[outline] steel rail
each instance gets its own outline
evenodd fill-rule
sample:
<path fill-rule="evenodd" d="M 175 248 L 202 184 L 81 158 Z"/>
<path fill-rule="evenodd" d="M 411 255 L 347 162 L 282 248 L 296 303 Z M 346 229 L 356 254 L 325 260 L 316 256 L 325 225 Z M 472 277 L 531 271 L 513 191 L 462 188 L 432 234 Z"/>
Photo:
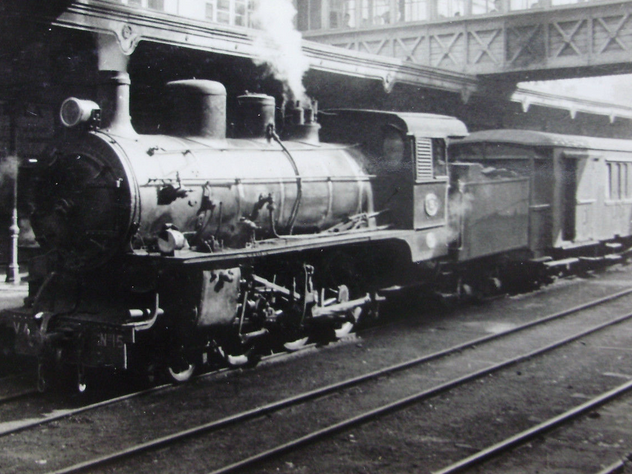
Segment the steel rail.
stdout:
<path fill-rule="evenodd" d="M 626 461 L 622 460 L 620 460 L 606 467 L 598 472 L 597 474 L 623 474 L 625 469 L 626 463 Z"/>
<path fill-rule="evenodd" d="M 86 412 L 128 400 L 175 387 L 176 385 L 172 383 L 167 383 L 116 397 L 73 409 L 59 410 L 53 415 L 34 420 L 30 420 L 22 424 L 18 424 L 10 428 L 0 429 L 0 437 L 2 437 L 56 421 Z M 284 356 L 290 356 L 299 352 L 306 351 L 315 347 L 315 344 L 308 344 L 299 351 L 288 353 L 276 353 L 263 357 L 260 366 L 271 360 Z M 221 375 L 230 372 L 235 371 L 240 369 L 223 368 L 198 375 L 193 378 L 197 380 Z M 35 390 L 0 398 L 0 403 L 13 401 L 31 395 L 37 395 L 41 393 L 36 390 Z M 19 420 L 13 420 L 12 425 L 19 422 Z"/>
<path fill-rule="evenodd" d="M 432 474 L 453 474 L 481 464 L 488 459 L 504 452 L 537 436 L 553 429 L 584 414 L 588 411 L 598 407 L 622 395 L 632 389 L 632 380 L 623 384 L 588 401 L 561 414 L 506 439 L 461 460 L 437 471 Z M 607 470 L 606 472 L 617 472 L 615 471 Z M 618 466 L 613 465 L 614 469 Z"/>
<path fill-rule="evenodd" d="M 4 429 L 0 429 L 0 438 L 5 436 L 63 419 L 86 412 L 128 400 L 175 387 L 174 383 L 168 383 L 146 389 L 130 393 L 77 408 L 64 410 L 58 410 L 54 415 L 48 416 L 44 415 L 44 418 L 34 420 L 30 420 L 20 425 L 18 420 L 12 421 L 12 427 Z M 283 356 L 287 356 L 313 348 L 316 344 L 308 344 L 299 351 L 291 353 L 276 353 L 264 357 L 260 363 L 263 364 L 275 358 Z M 217 370 L 197 375 L 195 379 L 209 378 L 240 369 L 222 368 Z M 0 398 L 0 403 L 13 401 L 31 395 L 36 395 L 41 393 L 35 390 L 9 396 L 4 399 Z"/>
<path fill-rule="evenodd" d="M 33 420 L 5 429 L 0 429 L 0 437 L 2 437 L 22 431 L 40 426 L 89 411 L 153 393 L 174 387 L 174 384 L 169 383 L 153 387 L 143 390 L 123 395 L 84 406 L 72 409 L 63 410 L 59 410 L 54 415 L 46 416 L 40 419 Z M 204 374 L 198 377 L 208 377 L 218 375 L 227 371 L 228 369 L 219 370 Z M 19 420 L 14 420 L 11 424 L 19 423 Z"/>
<path fill-rule="evenodd" d="M 203 434 L 255 418 L 348 388 L 367 381 L 463 350 L 517 331 L 521 328 L 525 329 L 544 322 L 567 315 L 573 310 L 578 311 L 596 305 L 596 300 L 590 304 L 584 304 L 497 334 L 487 336 L 415 359 L 291 397 L 159 438 L 56 471 L 52 474 L 66 474 L 79 472 L 172 444 L 190 437 Z M 630 313 L 544 347 L 491 366 L 426 390 L 321 430 L 217 471 L 212 474 L 228 473 L 285 452 L 296 447 L 309 443 L 347 428 L 386 414 L 411 404 L 436 395 L 509 366 L 554 349 L 592 333 L 632 318 Z M 608 301 L 629 294 L 632 290 L 625 291 L 600 299 Z"/>
<path fill-rule="evenodd" d="M 498 333 L 481 337 L 461 344 L 399 364 L 392 366 L 346 381 L 323 388 L 321 393 L 325 394 L 343 387 L 352 385 L 390 373 L 439 358 L 495 339 L 584 310 L 632 294 L 632 288 L 630 288 L 544 317 Z M 173 384 L 166 384 L 106 400 L 74 409 L 60 411 L 53 415 L 0 430 L 0 437 L 33 428 L 89 411 L 163 390 L 173 388 Z M 221 369 L 201 375 L 197 378 L 211 377 L 228 371 L 231 369 Z M 265 357 L 262 361 L 288 355 L 284 352 Z M 309 392 L 306 396 L 313 398 L 320 395 Z M 259 408 L 263 410 L 275 409 L 267 406 Z M 201 431 L 215 428 L 209 427 L 200 427 Z"/>
<path fill-rule="evenodd" d="M 1 397 L 0 398 L 0 404 L 6 403 L 31 396 L 35 396 L 39 393 L 37 390 L 30 389 Z"/>

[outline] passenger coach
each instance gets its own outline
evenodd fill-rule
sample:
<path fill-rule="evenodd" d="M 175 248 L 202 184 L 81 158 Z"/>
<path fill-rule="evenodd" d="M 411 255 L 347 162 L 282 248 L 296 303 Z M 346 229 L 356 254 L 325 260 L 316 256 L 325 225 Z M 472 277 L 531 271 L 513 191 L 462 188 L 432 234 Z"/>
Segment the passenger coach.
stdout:
<path fill-rule="evenodd" d="M 528 178 L 528 220 L 512 228 L 514 245 L 530 250 L 535 258 L 552 258 L 566 265 L 576 262 L 576 256 L 582 255 L 581 260 L 607 259 L 629 245 L 632 228 L 632 142 L 625 140 L 562 135 L 535 131 L 517 130 L 492 130 L 473 133 L 469 136 L 452 144 L 450 154 L 458 176 L 458 164 L 477 165 L 481 178 L 502 175 L 507 178 Z M 495 199 L 502 199 L 502 194 L 496 194 Z M 498 250 L 498 246 L 490 243 L 490 247 Z M 475 205 L 475 199 L 469 206 Z"/>

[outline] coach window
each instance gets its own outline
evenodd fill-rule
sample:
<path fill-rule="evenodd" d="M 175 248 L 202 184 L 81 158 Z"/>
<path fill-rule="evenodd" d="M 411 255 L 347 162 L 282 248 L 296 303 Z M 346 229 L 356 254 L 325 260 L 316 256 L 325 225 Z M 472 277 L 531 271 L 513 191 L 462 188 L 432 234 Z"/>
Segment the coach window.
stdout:
<path fill-rule="evenodd" d="M 608 199 L 612 200 L 616 200 L 618 197 L 618 169 L 615 162 L 607 162 L 608 176 Z"/>
<path fill-rule="evenodd" d="M 630 186 L 631 186 L 629 163 L 623 162 L 607 162 L 608 178 L 608 199 L 615 201 L 628 199 L 632 197 Z"/>

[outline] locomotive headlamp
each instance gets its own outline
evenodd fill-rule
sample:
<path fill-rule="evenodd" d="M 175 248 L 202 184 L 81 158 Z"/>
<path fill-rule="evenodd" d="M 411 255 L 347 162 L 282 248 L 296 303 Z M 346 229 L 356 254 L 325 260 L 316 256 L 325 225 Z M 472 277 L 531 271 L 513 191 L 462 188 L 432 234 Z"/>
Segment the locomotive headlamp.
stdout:
<path fill-rule="evenodd" d="M 60 119 L 64 126 L 71 128 L 76 126 L 82 123 L 86 123 L 97 118 L 100 113 L 100 107 L 95 102 L 88 100 L 83 100 L 72 97 L 65 100 L 62 104 L 60 111 Z"/>
<path fill-rule="evenodd" d="M 439 210 L 440 204 L 439 198 L 434 193 L 430 193 L 425 196 L 424 205 L 425 211 L 428 216 L 432 217 L 436 216 Z"/>

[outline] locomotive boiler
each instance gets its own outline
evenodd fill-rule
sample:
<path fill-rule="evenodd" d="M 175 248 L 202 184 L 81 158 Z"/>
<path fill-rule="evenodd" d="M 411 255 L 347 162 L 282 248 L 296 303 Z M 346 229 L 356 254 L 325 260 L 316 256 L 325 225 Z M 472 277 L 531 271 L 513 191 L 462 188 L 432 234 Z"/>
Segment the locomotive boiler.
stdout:
<path fill-rule="evenodd" d="M 292 143 L 288 149 L 274 131 L 275 105 L 272 96 L 246 95 L 239 98 L 240 107 L 251 115 L 243 119 L 237 132 L 241 139 L 229 140 L 226 136 L 226 92 L 221 84 L 209 81 L 177 81 L 168 85 L 175 106 L 166 135 L 137 135 L 123 111 L 129 84 L 127 77 L 117 73 L 113 78 L 111 94 L 120 102 L 118 116 L 101 125 L 110 137 L 106 141 L 101 133 L 81 133 L 64 141 L 46 164 L 46 172 L 37 183 L 32 221 L 41 246 L 63 253 L 64 266 L 76 269 L 91 268 L 107 261 L 132 242 L 132 246 L 157 246 L 165 256 L 185 245 L 201 249 L 240 248 L 257 239 L 319 232 L 332 227 L 345 217 L 373 213 L 369 177 L 363 170 L 356 151 L 347 147 L 321 145 L 317 142 L 318 124 L 313 120 L 313 109 L 294 108 L 287 134 Z M 62 107 L 62 119 L 69 124 L 83 104 L 70 98 Z"/>

